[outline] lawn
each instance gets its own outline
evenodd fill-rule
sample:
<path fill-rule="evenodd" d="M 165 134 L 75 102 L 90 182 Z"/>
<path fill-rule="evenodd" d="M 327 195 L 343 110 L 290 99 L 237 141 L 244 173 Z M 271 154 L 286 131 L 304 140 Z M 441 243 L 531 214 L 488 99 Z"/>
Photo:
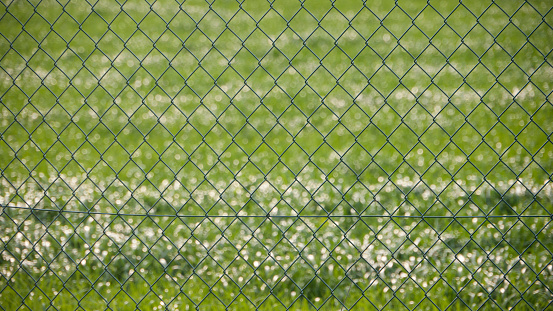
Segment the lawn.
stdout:
<path fill-rule="evenodd" d="M 152 2 L 17 0 L 0 3 L 0 310 L 187 310 L 191 309 L 330 310 L 467 310 L 544 310 L 553 307 L 553 141 L 553 103 L 553 15 L 551 1 L 396 1 L 364 2 L 359 0 L 303 1 L 160 0 Z"/>

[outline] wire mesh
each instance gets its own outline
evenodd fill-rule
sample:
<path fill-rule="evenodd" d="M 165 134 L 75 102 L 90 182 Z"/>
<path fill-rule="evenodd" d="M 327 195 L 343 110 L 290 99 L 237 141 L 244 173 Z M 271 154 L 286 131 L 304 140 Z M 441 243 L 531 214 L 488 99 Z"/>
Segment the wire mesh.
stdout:
<path fill-rule="evenodd" d="M 215 0 L 99 1 L 17 0 L 0 3 L 0 227 L 0 310 L 158 310 L 219 309 L 302 310 L 416 310 L 550 310 L 553 300 L 553 203 L 552 83 L 553 17 L 551 1 L 416 1 L 304 0 L 245 1 Z"/>

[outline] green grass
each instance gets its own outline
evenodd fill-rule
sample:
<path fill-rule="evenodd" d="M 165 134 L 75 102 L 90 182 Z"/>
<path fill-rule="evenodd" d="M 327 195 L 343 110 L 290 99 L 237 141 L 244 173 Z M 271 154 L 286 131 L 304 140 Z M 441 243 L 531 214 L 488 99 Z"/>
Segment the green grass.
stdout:
<path fill-rule="evenodd" d="M 203 1 L 118 2 L 101 0 L 96 3 L 43 1 L 2 2 L 0 16 L 0 221 L 0 308 L 7 310 L 85 310 L 220 309 L 383 309 L 453 310 L 546 309 L 553 300 L 552 157 L 553 107 L 551 103 L 553 15 L 549 1 L 474 1 L 430 3 L 423 1 L 368 3 L 363 7 L 362 1 L 304 2 L 278 0 L 274 2 L 216 0 L 211 6 Z"/>

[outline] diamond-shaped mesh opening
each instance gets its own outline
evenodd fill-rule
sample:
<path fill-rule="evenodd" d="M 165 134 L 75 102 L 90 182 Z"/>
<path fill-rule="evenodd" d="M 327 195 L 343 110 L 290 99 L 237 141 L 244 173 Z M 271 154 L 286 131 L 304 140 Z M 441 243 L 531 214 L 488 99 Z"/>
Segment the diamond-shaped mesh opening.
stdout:
<path fill-rule="evenodd" d="M 380 310 L 521 309 L 544 310 L 552 306 L 552 187 L 551 62 L 553 23 L 550 4 L 544 0 L 433 2 L 424 1 L 369 3 L 345 1 L 179 1 L 77 3 L 77 1 L 14 1 L 3 4 L 0 16 L 0 134 L 0 309 L 139 309 Z"/>

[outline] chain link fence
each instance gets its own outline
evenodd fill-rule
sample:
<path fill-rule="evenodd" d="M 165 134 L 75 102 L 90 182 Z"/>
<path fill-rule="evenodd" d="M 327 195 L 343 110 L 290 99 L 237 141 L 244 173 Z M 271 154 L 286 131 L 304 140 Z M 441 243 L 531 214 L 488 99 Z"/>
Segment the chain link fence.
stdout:
<path fill-rule="evenodd" d="M 544 310 L 553 308 L 553 198 L 551 176 L 553 169 L 553 104 L 553 23 L 552 2 L 545 0 L 403 1 L 189 0 L 125 1 L 107 0 L 17 0 L 0 2 L 0 310 L 252 310 L 467 310 Z"/>

